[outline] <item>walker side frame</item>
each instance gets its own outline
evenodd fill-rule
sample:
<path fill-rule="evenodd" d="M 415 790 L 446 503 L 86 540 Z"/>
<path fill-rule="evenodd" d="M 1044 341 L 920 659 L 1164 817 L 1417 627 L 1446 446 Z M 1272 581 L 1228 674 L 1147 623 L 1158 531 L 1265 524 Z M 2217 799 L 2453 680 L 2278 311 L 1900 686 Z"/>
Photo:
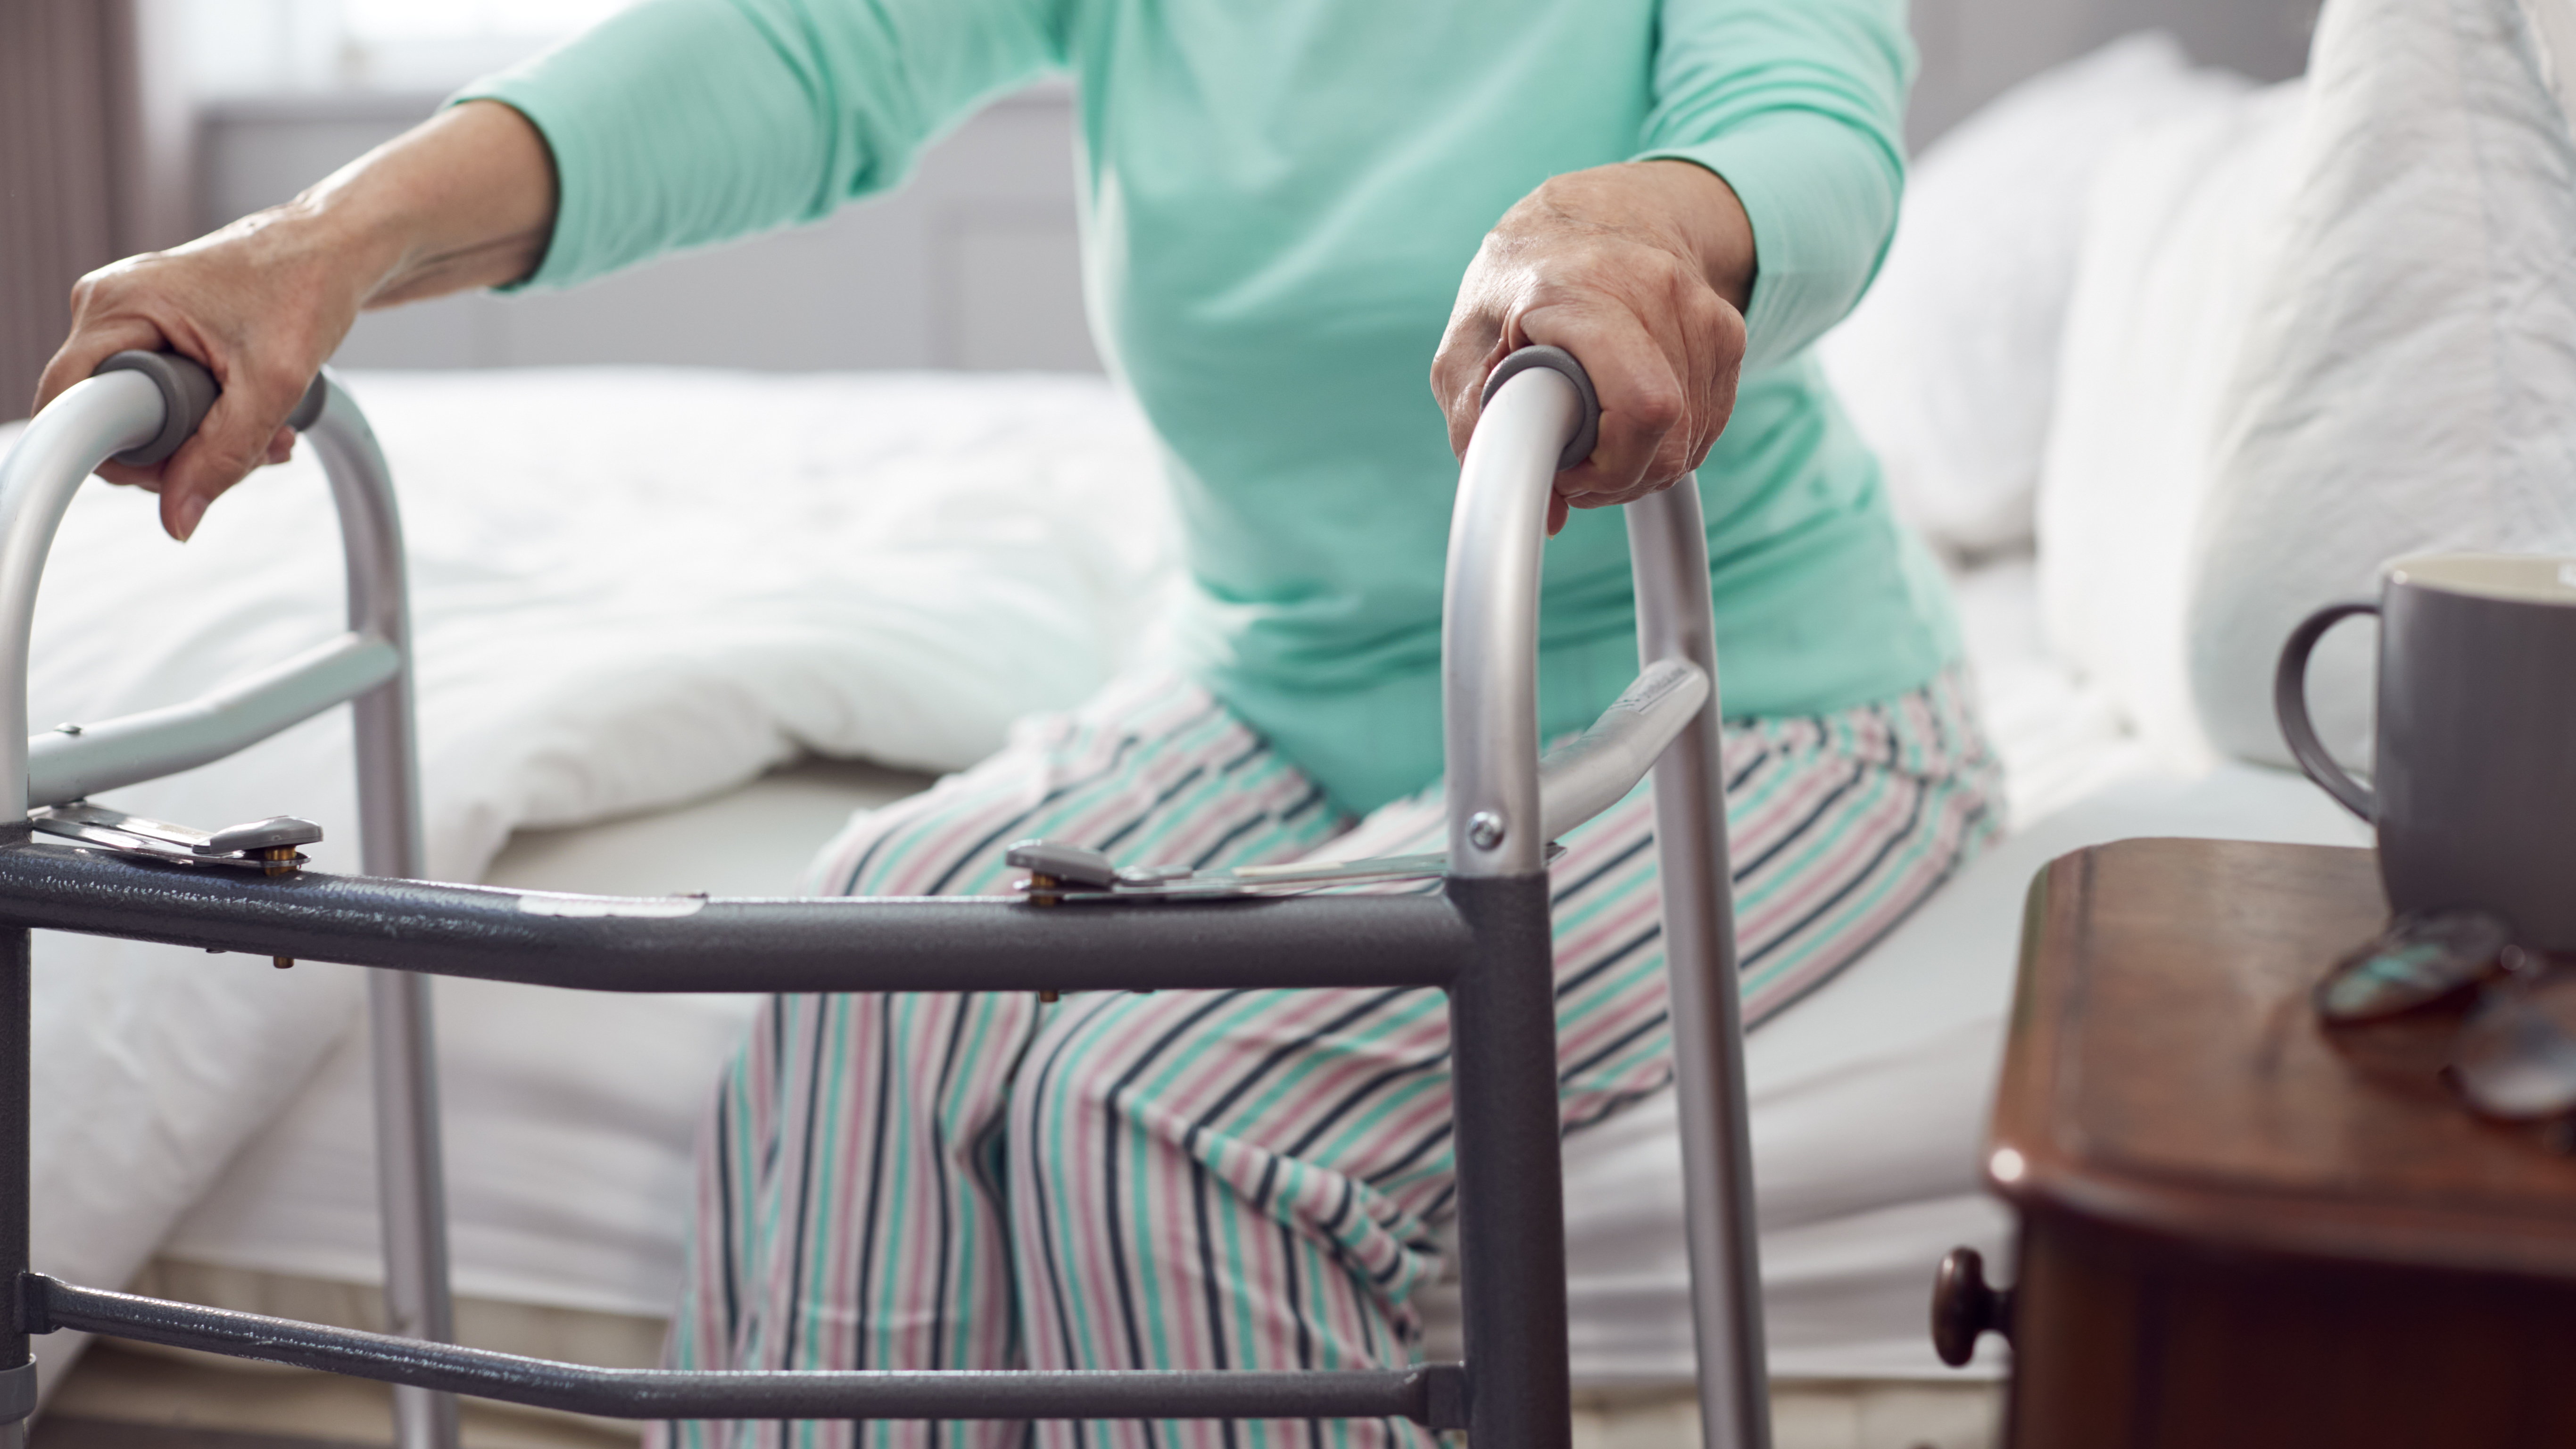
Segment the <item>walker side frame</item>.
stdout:
<path fill-rule="evenodd" d="M 336 640 L 195 703 L 29 739 L 25 727 L 29 625 L 46 552 L 75 488 L 105 458 L 192 431 L 213 393 L 165 365 L 103 372 L 58 397 L 0 463 L 0 782 L 26 781 L 29 810 L 214 760 L 345 700 L 356 706 L 363 875 L 243 874 L 170 865 L 35 839 L 23 818 L 0 824 L 0 1280 L 18 1283 L 14 1315 L 0 1315 L 0 1449 L 21 1441 L 36 1398 L 28 1337 L 64 1328 L 318 1369 L 395 1384 L 401 1449 L 453 1449 L 455 1393 L 624 1418 L 1399 1418 L 1476 1435 L 1479 1449 L 1568 1449 L 1570 1406 L 1547 843 L 1654 775 L 1705 1441 L 1710 1449 L 1766 1449 L 1769 1427 L 1723 796 L 1714 632 L 1700 500 L 1684 485 L 1626 506 L 1644 674 L 1580 742 L 1539 759 L 1535 639 L 1544 517 L 1555 472 L 1589 452 L 1599 412 L 1579 364 L 1553 349 L 1525 349 L 1497 369 L 1461 474 L 1443 609 L 1449 856 L 1439 895 L 1311 895 L 1261 901 L 1059 904 L 997 898 L 770 900 L 576 897 L 424 882 L 401 539 L 388 470 L 356 403 L 325 373 L 298 414 L 329 472 L 347 555 L 350 630 Z M 621 992 L 772 992 L 1437 987 L 1449 996 L 1466 1360 L 1373 1371 L 697 1371 L 601 1369 L 452 1346 L 428 981 L 436 974 Z M 391 1335 L 300 1323 L 65 1284 L 32 1271 L 28 1247 L 29 931 L 60 930 L 367 966 Z M 1649 707 L 1689 689 L 1697 707 Z"/>

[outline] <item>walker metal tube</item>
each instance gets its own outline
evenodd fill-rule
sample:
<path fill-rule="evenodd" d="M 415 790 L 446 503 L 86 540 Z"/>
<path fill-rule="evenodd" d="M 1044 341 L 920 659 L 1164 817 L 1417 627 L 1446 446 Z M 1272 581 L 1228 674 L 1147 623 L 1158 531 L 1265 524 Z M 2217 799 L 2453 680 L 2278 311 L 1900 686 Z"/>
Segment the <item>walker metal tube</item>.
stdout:
<path fill-rule="evenodd" d="M 192 429 L 217 392 L 196 364 L 171 356 L 143 357 L 141 370 L 112 370 L 136 356 L 127 353 L 65 392 L 32 421 L 0 467 L 0 788 L 25 803 L 0 815 L 0 842 L 25 838 L 24 808 L 79 797 L 61 793 L 131 783 L 228 754 L 345 698 L 354 698 L 363 868 L 375 875 L 408 877 L 422 874 L 407 615 L 400 534 L 387 471 L 369 429 L 336 381 L 319 378 L 295 417 L 322 455 L 342 523 L 352 635 L 192 704 L 105 723 L 93 743 L 47 746 L 45 771 L 31 776 L 26 691 L 33 610 L 47 555 L 70 500 L 93 470 L 110 456 L 149 444 L 172 446 Z M 427 986 L 415 977 L 379 977 L 369 982 L 390 1308 L 402 1332 L 451 1337 Z M 446 1397 L 401 1389 L 395 1398 L 399 1449 L 455 1449 L 454 1409 Z"/>
<path fill-rule="evenodd" d="M 28 806 L 62 805 L 111 788 L 153 779 L 218 760 L 381 684 L 401 668 L 401 653 L 384 639 L 346 632 L 288 660 L 182 704 L 32 734 L 28 740 Z"/>
<path fill-rule="evenodd" d="M 152 440 L 165 412 L 159 387 L 143 376 L 124 371 L 79 382 L 30 422 L 0 466 L 0 799 L 15 798 L 21 803 L 0 811 L 0 850 L 30 837 L 25 815 L 27 682 L 33 606 L 47 553 L 71 497 L 93 469 L 106 457 Z M 0 1274 L 23 1274 L 29 1261 L 29 935 L 12 929 L 0 943 Z M 28 1346 L 28 1326 L 15 1314 L 0 1315 L 0 1449 L 23 1449 L 35 1400 L 36 1366 Z"/>
<path fill-rule="evenodd" d="M 0 463 L 0 797 L 25 801 L 27 782 L 27 687 L 32 616 L 46 558 L 70 500 L 92 471 L 109 456 L 151 440 L 159 430 L 165 409 L 159 387 L 139 372 L 112 372 L 77 382 L 28 423 L 15 446 Z M 23 804 L 0 812 L 0 838 L 27 834 Z"/>
<path fill-rule="evenodd" d="M 1535 646 L 1544 522 L 1560 449 L 1580 422 L 1582 398 L 1572 381 L 1552 369 L 1532 367 L 1513 374 L 1487 400 L 1462 463 L 1449 546 L 1442 629 L 1444 740 L 1451 874 L 1471 878 L 1532 875 L 1543 869 L 1545 841 L 1540 830 Z"/>
<path fill-rule="evenodd" d="M 0 1283 L 20 1281 L 29 1269 L 30 1249 L 31 933 L 24 929 L 0 929 Z M 20 1311 L 0 1313 L 0 1449 L 25 1449 L 28 1418 L 35 1406 L 37 1369 L 28 1342 L 32 1327 Z"/>
<path fill-rule="evenodd" d="M 342 526 L 350 630 L 389 641 L 399 664 L 389 677 L 352 701 L 363 869 L 372 876 L 418 879 L 427 873 L 420 801 L 405 558 L 389 470 L 363 413 L 326 371 L 324 406 L 306 434 L 322 457 Z M 388 1325 L 396 1335 L 443 1343 L 454 1338 L 431 983 L 417 974 L 378 971 L 367 982 L 371 1072 Z M 412 1386 L 395 1387 L 394 1406 L 397 1449 L 455 1449 L 460 1433 L 452 1395 Z"/>
<path fill-rule="evenodd" d="M 1656 831 L 1678 1099 L 1703 1434 L 1706 1449 L 1769 1449 L 1770 1420 L 1737 959 L 1725 808 L 1720 701 L 1706 540 L 1695 480 L 1626 505 L 1641 658 L 1688 660 L 1708 676 L 1708 700 L 1654 768 Z"/>
<path fill-rule="evenodd" d="M 1602 723 L 1542 772 L 1536 749 L 1536 628 L 1542 520 L 1555 472 L 1587 451 L 1595 420 L 1588 379 L 1570 356 L 1531 348 L 1499 366 L 1462 471 L 1443 609 L 1451 871 L 1444 898 L 1402 896 L 1054 909 L 981 900 L 724 901 L 566 896 L 419 882 L 420 836 L 399 537 L 381 458 L 355 410 L 333 385 L 314 431 L 342 514 L 354 635 L 386 641 L 397 664 L 357 700 L 367 878 L 227 876 L 0 838 L 0 920 L 46 927 L 440 973 L 614 990 L 958 990 L 1277 986 L 1440 986 L 1449 990 L 1455 1042 L 1455 1144 L 1470 1374 L 1445 1365 L 1385 1375 L 1036 1375 L 1026 1391 L 955 1375 L 659 1375 L 594 1370 L 229 1314 L 26 1279 L 19 1333 L 64 1325 L 335 1368 L 406 1386 L 397 1426 L 407 1449 L 454 1435 L 446 1390 L 571 1404 L 530 1394 L 636 1393 L 656 1412 L 962 1417 L 1402 1414 L 1473 1432 L 1481 1449 L 1566 1449 L 1570 1434 L 1547 839 L 1624 790 L 1642 756 L 1661 748 L 1654 769 L 1707 1437 L 1712 1449 L 1764 1449 L 1768 1427 L 1726 842 L 1713 624 L 1697 493 L 1681 486 L 1629 507 L 1644 673 Z M 445 1265 L 424 975 L 383 976 L 374 1009 L 391 1295 L 416 1332 L 443 1334 Z M 72 410 L 0 476 L 0 689 L 16 689 L 15 727 L 0 694 L 0 779 L 24 779 L 25 635 L 45 546 L 80 475 L 106 453 L 162 430 L 161 410 L 119 383 Z M 23 1110 L 0 1203 L 0 1271 L 25 1272 Z M 24 1094 L 24 1001 L 0 1063 Z M 0 1136 L 9 1131 L 8 1083 L 0 1080 Z M 67 483 L 46 471 L 79 462 Z"/>
<path fill-rule="evenodd" d="M 1584 733 L 1549 752 L 1539 763 L 1541 837 L 1555 842 L 1621 800 L 1652 769 L 1674 739 L 1699 716 L 1713 689 L 1707 675 L 1692 663 L 1668 658 L 1649 664 L 1636 681 Z"/>
<path fill-rule="evenodd" d="M 0 923 L 425 973 L 613 992 L 991 991 L 1449 986 L 1475 950 L 1470 928 L 1450 902 L 1430 895 L 1320 895 L 1260 900 L 1041 907 L 1003 897 L 729 899 L 589 896 L 306 872 L 276 876 L 175 866 L 39 839 L 0 849 Z"/>
<path fill-rule="evenodd" d="M 1699 675 L 1706 693 L 1654 765 L 1658 853 L 1684 1157 L 1685 1200 L 1706 1449 L 1768 1449 L 1770 1427 L 1722 765 L 1720 704 L 1706 541 L 1695 481 L 1626 505 L 1643 672 L 1632 694 L 1648 705 Z M 1462 877 L 1518 876 L 1538 872 L 1550 825 L 1589 817 L 1584 807 L 1616 781 L 1612 766 L 1559 770 L 1544 806 L 1536 772 L 1535 643 L 1543 517 L 1560 459 L 1555 449 L 1578 430 L 1590 387 L 1571 358 L 1558 354 L 1498 367 L 1463 466 L 1443 613 L 1451 858 Z M 1463 1275 L 1476 1377 L 1487 1371 L 1471 1330 L 1478 1313 L 1472 1264 Z M 1462 1238 L 1475 1196 L 1466 1190 L 1466 1103 L 1460 1102 Z"/>
<path fill-rule="evenodd" d="M 70 1328 L 403 1384 L 434 1381 L 442 1390 L 557 1410 L 630 1419 L 726 1418 L 1001 1420 L 1119 1418 L 1405 1418 L 1434 1429 L 1464 1429 L 1462 1370 L 1457 1364 L 1419 1364 L 1400 1369 L 1344 1371 L 705 1371 L 594 1368 L 360 1332 L 78 1287 L 30 1274 L 23 1282 L 22 1303 L 43 1330 Z"/>
<path fill-rule="evenodd" d="M 1542 828 L 1536 697 L 1536 634 L 1543 519 L 1562 451 L 1585 423 L 1585 396 L 1568 373 L 1527 365 L 1497 374 L 1463 461 L 1448 556 L 1443 609 L 1443 698 L 1450 872 L 1445 893 L 1476 933 L 1477 954 L 1450 989 L 1458 1243 L 1471 1434 L 1480 1449 L 1569 1449 L 1571 1430 L 1552 936 Z M 1570 356 L 1552 359 L 1580 375 Z"/>

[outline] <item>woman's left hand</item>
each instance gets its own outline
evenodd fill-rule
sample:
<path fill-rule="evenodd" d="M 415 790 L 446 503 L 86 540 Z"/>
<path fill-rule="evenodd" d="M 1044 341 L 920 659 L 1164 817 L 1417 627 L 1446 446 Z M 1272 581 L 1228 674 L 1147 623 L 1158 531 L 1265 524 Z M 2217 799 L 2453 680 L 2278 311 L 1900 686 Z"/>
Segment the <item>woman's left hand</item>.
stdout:
<path fill-rule="evenodd" d="M 1599 441 L 1588 460 L 1557 475 L 1548 524 L 1551 535 L 1562 527 L 1568 508 L 1620 505 L 1672 485 L 1701 464 L 1731 415 L 1745 343 L 1743 315 L 1756 267 L 1751 223 L 1731 188 L 1716 174 L 1687 161 L 1657 160 L 1606 166 L 1554 177 L 1514 206 L 1489 233 L 1464 278 L 1431 372 L 1431 385 L 1447 416 L 1453 449 L 1462 456 L 1475 426 L 1488 373 L 1508 354 L 1526 345 L 1554 345 L 1576 356 L 1590 376 L 1602 408 Z"/>

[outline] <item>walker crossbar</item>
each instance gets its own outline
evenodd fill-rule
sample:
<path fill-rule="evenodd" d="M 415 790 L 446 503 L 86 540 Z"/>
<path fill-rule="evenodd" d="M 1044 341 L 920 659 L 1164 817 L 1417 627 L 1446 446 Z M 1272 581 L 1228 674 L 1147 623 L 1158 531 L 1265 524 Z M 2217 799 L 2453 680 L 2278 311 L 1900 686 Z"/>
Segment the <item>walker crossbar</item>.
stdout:
<path fill-rule="evenodd" d="M 1385 1371 L 1112 1371 L 732 1372 L 595 1368 L 67 1286 L 40 1275 L 27 1276 L 22 1310 L 38 1330 L 72 1329 L 564 1411 L 627 1419 L 748 1418 L 887 1418 L 965 1420 L 1068 1418 L 1404 1418 L 1434 1429 L 1467 1428 L 1464 1369 L 1458 1364 L 1425 1364 Z"/>
<path fill-rule="evenodd" d="M 1438 895 L 1322 895 L 1265 901 L 1090 906 L 1048 911 L 1008 897 L 734 899 L 589 897 L 304 872 L 274 876 L 169 867 L 89 847 L 29 842 L 0 847 L 0 923 L 231 951 L 586 990 L 625 992 L 790 992 L 1449 987 L 1484 947 L 1462 910 Z"/>
<path fill-rule="evenodd" d="M 397 1432 L 404 1449 L 453 1445 L 452 1393 L 629 1418 L 1398 1418 L 1472 1433 L 1479 1449 L 1566 1449 L 1571 1437 L 1547 845 L 1654 775 L 1706 1440 L 1710 1449 L 1764 1449 L 1768 1437 L 1705 544 L 1695 488 L 1674 488 L 1627 506 L 1644 663 L 1638 683 L 1578 740 L 1539 761 L 1534 671 L 1541 526 L 1561 451 L 1591 435 L 1598 410 L 1579 365 L 1553 349 L 1525 349 L 1497 369 L 1461 474 L 1443 622 L 1449 849 L 1441 894 L 1047 905 L 1042 898 L 743 900 L 580 896 L 427 883 L 420 874 L 399 534 L 385 470 L 355 406 L 325 375 L 314 427 L 341 511 L 350 561 L 351 633 L 213 697 L 21 746 L 28 622 L 46 547 L 79 478 L 118 449 L 182 437 L 214 391 L 167 362 L 80 383 L 40 416 L 0 468 L 0 784 L 24 778 L 38 806 L 216 757 L 346 698 L 358 704 L 364 876 L 235 873 L 143 860 L 113 850 L 33 842 L 24 825 L 0 827 L 0 1278 L 19 1282 L 16 1315 L 0 1323 L 0 1424 L 20 1435 L 33 1400 L 27 1335 L 68 1328 L 317 1368 L 397 1384 Z M 425 978 L 452 975 L 609 991 L 798 992 L 1422 987 L 1449 995 L 1465 1362 L 1380 1371 L 710 1372 L 598 1369 L 449 1346 Z M 361 1333 L 70 1286 L 34 1273 L 27 1257 L 29 930 L 54 929 L 384 968 L 374 976 L 380 1169 L 396 1334 Z"/>
<path fill-rule="evenodd" d="M 65 803 L 81 792 L 137 782 L 220 758 L 345 700 L 352 704 L 362 870 L 374 877 L 425 875 L 418 791 L 404 550 L 389 472 L 362 413 L 328 373 L 317 376 L 287 420 L 321 454 L 341 526 L 347 589 L 347 634 L 194 702 L 27 740 L 26 689 L 33 608 L 47 553 L 75 490 L 104 459 L 143 464 L 164 460 L 193 433 L 221 391 L 203 368 L 176 354 L 123 352 L 53 401 L 0 462 L 0 796 L 23 784 L 29 807 Z M 399 1334 L 442 1341 L 453 1335 L 429 998 L 423 978 L 379 972 L 368 979 L 370 1050 L 388 1317 Z M 403 1386 L 394 1395 L 396 1437 L 401 1449 L 454 1449 L 455 1405 L 445 1396 Z M 0 1340 L 0 1365 L 19 1361 Z M 0 826 L 0 839 L 25 831 L 14 823 Z"/>
<path fill-rule="evenodd" d="M 233 682 L 194 701 L 94 723 L 68 723 L 29 738 L 27 745 L 28 806 L 63 805 L 104 790 L 155 779 L 217 760 L 391 681 L 403 667 L 402 651 L 381 637 L 346 632 L 267 670 Z"/>

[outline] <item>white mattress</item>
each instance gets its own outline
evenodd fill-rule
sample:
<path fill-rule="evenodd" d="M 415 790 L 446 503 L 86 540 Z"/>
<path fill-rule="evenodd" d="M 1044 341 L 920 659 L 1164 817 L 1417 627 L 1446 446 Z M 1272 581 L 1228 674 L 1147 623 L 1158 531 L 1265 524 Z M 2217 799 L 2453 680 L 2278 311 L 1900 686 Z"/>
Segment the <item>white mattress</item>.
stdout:
<path fill-rule="evenodd" d="M 2027 561 L 2007 561 L 1961 580 L 1961 596 L 1988 716 L 2012 774 L 2017 831 L 1851 970 L 1754 1036 L 1749 1055 L 1767 1313 L 1775 1375 L 1835 1378 L 1941 1376 L 1924 1327 L 1933 1264 L 1953 1245 L 2003 1246 L 2005 1218 L 1977 1189 L 1976 1166 L 2028 879 L 2047 859 L 2088 842 L 2160 834 L 2356 843 L 2359 829 L 2302 780 L 2242 766 L 2190 781 L 2154 775 L 2107 709 L 2040 651 Z M 472 1297 L 659 1316 L 674 1297 L 691 1135 L 717 1069 L 751 1008 L 742 998 L 601 998 L 483 982 L 438 983 L 457 1289 Z M 1644 1106 L 1568 1142 L 1574 1369 L 1590 1385 L 1665 1383 L 1690 1376 L 1690 1340 L 1670 1102 Z M 347 1038 L 305 1094 L 251 1143 L 162 1246 L 164 1257 L 241 1269 L 358 1281 L 377 1278 L 362 1052 Z M 505 883 L 557 889 L 779 891 L 847 809 L 902 788 L 903 780 L 807 766 L 705 806 L 583 830 L 521 835 L 493 871 Z M 1451 1328 L 1454 1306 L 1439 1292 L 1428 1306 L 1436 1344 Z"/>

